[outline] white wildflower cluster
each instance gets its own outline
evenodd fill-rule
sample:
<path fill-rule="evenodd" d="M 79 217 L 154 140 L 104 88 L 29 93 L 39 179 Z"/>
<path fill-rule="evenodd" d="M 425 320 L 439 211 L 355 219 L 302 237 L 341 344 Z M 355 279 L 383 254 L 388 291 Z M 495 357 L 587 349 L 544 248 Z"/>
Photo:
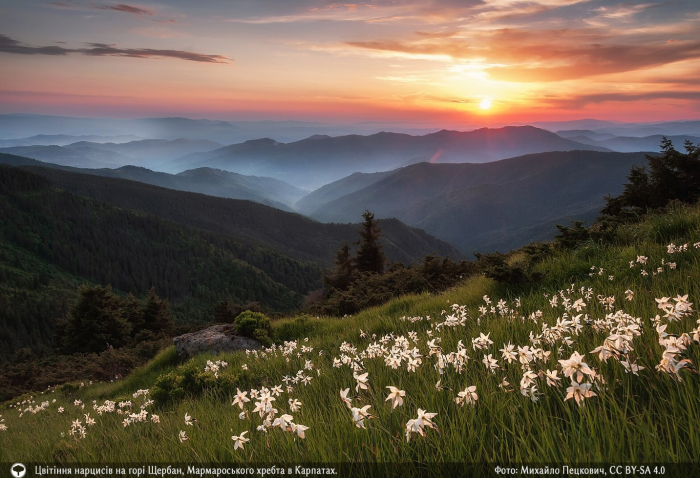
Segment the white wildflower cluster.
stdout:
<path fill-rule="evenodd" d="M 692 339 L 686 332 L 678 336 L 666 333 L 667 324 L 659 324 L 656 328 L 659 337 L 658 340 L 660 345 L 664 347 L 664 351 L 660 362 L 655 368 L 660 372 L 664 372 L 675 378 L 679 381 L 683 381 L 679 371 L 682 369 L 687 368 L 691 370 L 695 370 L 694 365 L 690 359 L 685 358 L 681 358 L 687 347 L 692 344 Z M 697 333 L 697 329 L 692 332 Z"/>
<path fill-rule="evenodd" d="M 5 423 L 5 419 L 1 417 L 3 416 L 1 414 L 0 416 L 0 431 L 6 431 L 7 429 L 7 427 Z"/>
<path fill-rule="evenodd" d="M 665 314 L 664 317 L 670 322 L 677 321 L 688 315 L 692 314 L 693 310 L 691 302 L 688 302 L 688 295 L 680 296 L 679 294 L 676 298 L 672 299 L 665 297 L 656 300 L 658 308 L 662 310 Z"/>
<path fill-rule="evenodd" d="M 224 361 L 220 360 L 213 362 L 211 360 L 207 360 L 207 362 L 204 371 L 213 373 L 216 378 L 218 378 L 218 374 L 219 370 L 227 367 L 228 363 Z"/>
<path fill-rule="evenodd" d="M 309 427 L 295 422 L 292 414 L 282 413 L 276 406 L 279 397 L 286 393 L 293 393 L 295 384 L 309 385 L 314 378 L 305 372 L 316 370 L 319 376 L 320 372 L 312 358 L 306 358 L 314 352 L 314 346 L 301 345 L 296 341 L 287 341 L 281 346 L 276 345 L 258 350 L 246 350 L 246 356 L 249 362 L 260 362 L 280 357 L 284 357 L 286 363 L 290 363 L 294 359 L 301 359 L 302 367 L 294 374 L 288 374 L 284 376 L 279 384 L 246 390 L 236 389 L 231 405 L 238 408 L 238 419 L 243 420 L 260 420 L 255 432 L 266 433 L 271 429 L 278 429 L 288 432 L 301 439 L 305 439 L 305 432 Z M 213 373 L 215 377 L 219 379 L 219 372 L 228 366 L 228 362 L 220 361 L 207 361 L 205 371 Z M 230 436 L 233 442 L 234 450 L 243 449 L 250 440 L 246 435 L 250 432 L 246 430 L 236 435 Z M 295 398 L 289 397 L 287 401 L 291 413 L 301 412 L 302 402 Z M 197 420 L 185 413 L 184 422 L 186 426 L 194 426 Z M 181 430 L 177 438 L 183 443 L 191 440 L 186 431 Z M 248 369 L 249 363 L 245 363 L 241 365 L 244 370 Z M 324 351 L 318 351 L 317 356 L 321 357 Z M 303 341 L 308 343 L 308 338 Z"/>
<path fill-rule="evenodd" d="M 86 427 L 95 425 L 95 420 L 91 418 L 89 414 L 85 414 L 84 417 L 85 421 L 85 425 L 83 425 L 82 421 L 77 419 L 72 422 L 70 430 L 67 433 L 77 439 L 83 439 L 87 437 Z"/>

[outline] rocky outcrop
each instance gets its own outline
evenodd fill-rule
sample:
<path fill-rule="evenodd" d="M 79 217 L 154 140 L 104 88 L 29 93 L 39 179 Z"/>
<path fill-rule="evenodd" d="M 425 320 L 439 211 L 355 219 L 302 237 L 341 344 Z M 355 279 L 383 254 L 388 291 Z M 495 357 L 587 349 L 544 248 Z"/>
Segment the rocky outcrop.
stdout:
<path fill-rule="evenodd" d="M 208 352 L 215 353 L 249 349 L 256 349 L 260 348 L 260 343 L 253 339 L 246 337 L 236 335 L 236 326 L 229 324 L 217 325 L 195 332 L 182 335 L 174 338 L 174 343 L 178 356 L 184 358 L 188 358 L 203 352 Z"/>

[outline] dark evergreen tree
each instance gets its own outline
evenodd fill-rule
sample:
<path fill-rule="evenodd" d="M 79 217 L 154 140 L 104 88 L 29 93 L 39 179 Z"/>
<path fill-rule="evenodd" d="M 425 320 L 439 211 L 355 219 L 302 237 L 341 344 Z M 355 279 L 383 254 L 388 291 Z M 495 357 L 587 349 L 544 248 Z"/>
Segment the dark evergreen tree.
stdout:
<path fill-rule="evenodd" d="M 230 300 L 225 300 L 217 303 L 214 308 L 214 321 L 218 323 L 232 323 L 235 318 L 237 314 L 235 313 L 234 306 Z"/>
<path fill-rule="evenodd" d="M 172 329 L 172 318 L 170 312 L 169 303 L 167 299 L 162 299 L 157 296 L 154 287 L 151 287 L 146 298 L 143 310 L 143 328 L 148 331 L 152 332 L 154 336 L 158 337 L 166 334 Z"/>
<path fill-rule="evenodd" d="M 132 337 L 136 335 L 140 331 L 144 329 L 144 317 L 142 305 L 135 297 L 134 295 L 130 293 L 123 302 L 122 308 L 124 316 L 131 325 L 132 333 Z"/>
<path fill-rule="evenodd" d="M 361 272 L 368 272 L 380 274 L 384 273 L 384 268 L 386 260 L 380 240 L 382 236 L 380 227 L 375 219 L 374 214 L 366 210 L 363 214 L 364 221 L 359 231 L 361 238 L 359 242 L 359 248 L 357 254 L 356 261 L 357 270 Z"/>
<path fill-rule="evenodd" d="M 80 291 L 79 299 L 69 314 L 63 333 L 61 348 L 63 353 L 100 352 L 112 347 L 120 347 L 129 341 L 131 330 L 131 325 L 125 318 L 121 300 L 112 291 L 111 286 L 104 287 L 100 286 L 83 286 Z"/>
<path fill-rule="evenodd" d="M 697 202 L 700 198 L 700 145 L 694 145 L 689 142 L 685 143 L 685 153 L 681 153 L 674 148 L 671 141 L 664 137 L 661 143 L 661 155 L 647 155 L 648 167 L 633 167 L 628 177 L 629 181 L 620 195 L 616 197 L 606 197 L 606 207 L 600 212 L 605 216 L 624 216 L 631 213 L 637 215 L 645 213 L 649 210 L 664 207 L 671 201 L 676 200 L 688 203 Z"/>
<path fill-rule="evenodd" d="M 351 255 L 349 245 L 345 244 L 336 254 L 333 270 L 328 274 L 324 274 L 323 279 L 324 286 L 328 289 L 333 288 L 341 290 L 346 290 L 352 281 L 353 273 L 355 269 L 354 260 Z"/>

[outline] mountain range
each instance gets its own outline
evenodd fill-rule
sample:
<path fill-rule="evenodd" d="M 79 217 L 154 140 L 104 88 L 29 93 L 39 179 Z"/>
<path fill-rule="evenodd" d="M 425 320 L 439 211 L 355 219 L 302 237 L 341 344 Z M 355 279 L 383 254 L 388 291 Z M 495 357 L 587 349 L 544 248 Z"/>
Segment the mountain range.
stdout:
<path fill-rule="evenodd" d="M 572 131 L 561 131 L 556 134 L 578 142 L 591 145 L 604 147 L 614 151 L 622 152 L 654 151 L 659 149 L 659 146 L 664 136 L 672 142 L 677 149 L 681 150 L 686 140 L 696 144 L 700 143 L 700 135 L 663 135 L 659 134 L 641 137 L 629 136 L 616 136 L 609 133 L 600 133 L 588 130 L 574 130 Z"/>
<path fill-rule="evenodd" d="M 43 145 L 17 146 L 0 148 L 0 153 L 17 155 L 65 166 L 84 168 L 115 168 L 128 165 L 136 165 L 156 169 L 163 163 L 193 152 L 205 152 L 220 148 L 222 144 L 206 140 L 190 140 L 181 138 L 173 140 L 151 139 L 118 143 L 110 142 L 104 143 L 80 141 L 62 146 L 54 145 Z"/>
<path fill-rule="evenodd" d="M 292 211 L 291 205 L 308 193 L 277 179 L 262 177 L 246 176 L 235 173 L 207 168 L 185 171 L 176 175 L 153 171 L 146 168 L 135 166 L 124 166 L 116 169 L 104 168 L 94 169 L 69 167 L 18 156 L 0 153 L 0 164 L 5 164 L 13 166 L 33 166 L 60 169 L 76 173 L 132 180 L 179 191 L 196 192 L 213 196 L 235 199 L 245 199 L 269 205 L 283 210 Z"/>
<path fill-rule="evenodd" d="M 75 194 L 121 208 L 151 215 L 189 227 L 220 234 L 250 246 L 267 248 L 280 252 L 297 260 L 313 262 L 325 267 L 331 265 L 336 251 L 344 244 L 357 241 L 360 215 L 344 224 L 325 224 L 296 213 L 291 213 L 252 201 L 214 197 L 209 195 L 179 191 L 121 178 L 96 176 L 70 170 L 45 167 L 26 159 L 0 154 L 0 164 L 15 165 L 49 179 L 54 186 Z M 417 262 L 427 254 L 436 253 L 458 259 L 464 257 L 453 246 L 435 238 L 421 230 L 407 226 L 395 219 L 387 219 L 380 222 L 384 232 L 384 248 L 389 260 L 406 264 Z"/>
<path fill-rule="evenodd" d="M 264 175 L 282 179 L 298 187 L 314 189 L 357 172 L 372 172 L 385 171 L 424 161 L 445 163 L 472 162 L 484 163 L 527 153 L 580 150 L 610 151 L 604 147 L 587 145 L 563 138 L 551 132 L 528 126 L 493 129 L 483 128 L 475 131 L 461 132 L 444 130 L 420 136 L 385 132 L 366 136 L 354 135 L 335 137 L 316 135 L 303 140 L 290 143 L 281 143 L 268 138 L 248 141 L 235 144 L 211 151 L 186 155 L 163 166 L 164 170 L 176 172 L 199 167 L 212 167 L 248 175 Z"/>
<path fill-rule="evenodd" d="M 644 153 L 624 153 L 573 151 L 532 154 L 483 164 L 441 164 L 419 163 L 390 172 L 350 176 L 321 188 L 300 200 L 296 205 L 301 212 L 319 220 L 329 222 L 345 222 L 367 208 L 380 217 L 394 217 L 409 225 L 422 228 L 427 232 L 452 244 L 463 253 L 505 251 L 536 241 L 551 239 L 556 232 L 555 223 L 565 224 L 574 219 L 592 220 L 604 204 L 604 195 L 621 193 L 631 166 L 646 164 Z"/>
<path fill-rule="evenodd" d="M 0 139 L 0 148 L 22 146 L 50 145 L 63 146 L 82 141 L 97 143 L 120 143 L 143 140 L 144 138 L 132 135 L 112 136 L 86 135 L 65 135 L 59 134 L 53 135 L 40 134 L 29 137 L 12 139 Z"/>

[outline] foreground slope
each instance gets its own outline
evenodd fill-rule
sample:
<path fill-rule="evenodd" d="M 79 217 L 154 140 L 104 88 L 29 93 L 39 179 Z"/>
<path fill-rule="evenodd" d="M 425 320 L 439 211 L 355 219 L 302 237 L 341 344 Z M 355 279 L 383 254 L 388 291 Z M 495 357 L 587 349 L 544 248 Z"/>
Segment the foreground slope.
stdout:
<path fill-rule="evenodd" d="M 439 296 L 408 296 L 344 319 L 290 319 L 273 324 L 281 345 L 264 352 L 199 356 L 180 366 L 172 349 L 126 380 L 41 395 L 1 409 L 7 430 L 0 434 L 0 450 L 15 460 L 45 460 L 51 462 L 181 463 L 205 467 L 220 463 L 292 465 L 302 463 L 355 465 L 354 475 L 378 471 L 361 463 L 386 463 L 381 473 L 399 476 L 445 476 L 449 463 L 540 464 L 596 467 L 600 464 L 665 464 L 667 476 L 681 476 L 670 471 L 674 463 L 696 463 L 700 445 L 697 361 L 700 357 L 700 333 L 695 310 L 700 296 L 700 209 L 690 208 L 651 217 L 640 225 L 621 228 L 612 245 L 586 243 L 578 250 L 556 253 L 536 267 L 547 276 L 539 283 L 517 287 L 477 277 Z"/>

